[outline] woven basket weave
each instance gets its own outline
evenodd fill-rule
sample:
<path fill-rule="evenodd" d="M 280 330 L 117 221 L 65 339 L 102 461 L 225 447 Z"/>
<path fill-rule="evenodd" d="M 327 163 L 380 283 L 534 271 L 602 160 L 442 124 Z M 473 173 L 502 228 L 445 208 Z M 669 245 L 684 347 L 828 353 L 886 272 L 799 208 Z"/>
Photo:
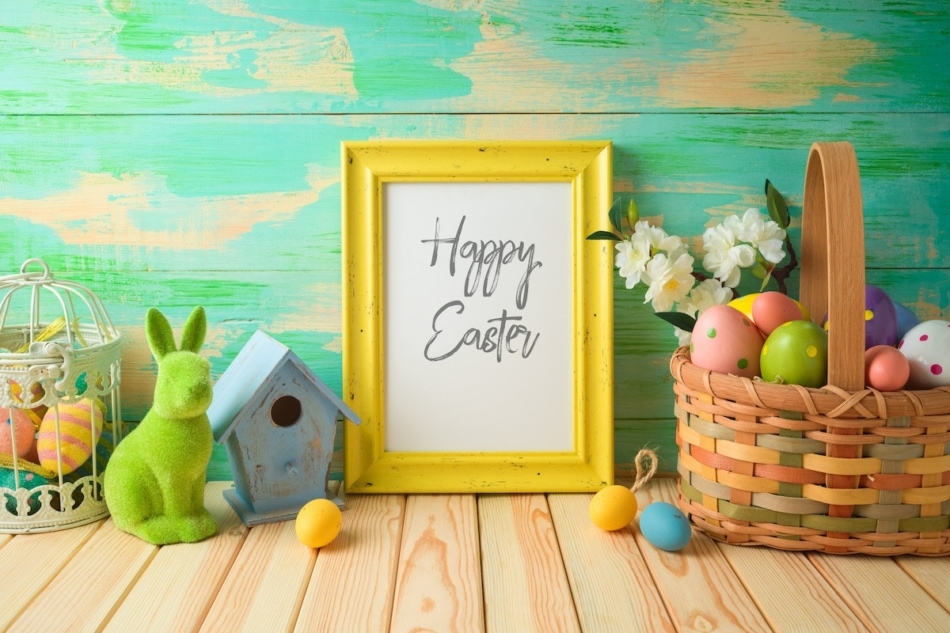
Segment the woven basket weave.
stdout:
<path fill-rule="evenodd" d="M 864 236 L 859 175 L 853 147 L 848 143 L 814 143 L 807 162 L 803 210 L 801 300 L 814 316 L 829 315 L 828 386 L 818 389 L 768 383 L 704 370 L 691 364 L 687 347 L 676 350 L 671 362 L 676 404 L 680 505 L 697 528 L 726 544 L 761 545 L 787 550 L 883 555 L 912 554 L 934 556 L 950 553 L 950 387 L 884 393 L 864 388 Z"/>

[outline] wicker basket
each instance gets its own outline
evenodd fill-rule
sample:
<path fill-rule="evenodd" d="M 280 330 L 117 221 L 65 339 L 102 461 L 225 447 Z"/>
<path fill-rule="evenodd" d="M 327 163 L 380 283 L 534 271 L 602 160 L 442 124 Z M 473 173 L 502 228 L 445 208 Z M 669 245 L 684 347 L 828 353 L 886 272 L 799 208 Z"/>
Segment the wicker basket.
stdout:
<path fill-rule="evenodd" d="M 859 176 L 854 150 L 849 143 L 817 143 L 812 146 L 807 163 L 803 209 L 801 299 L 813 315 L 829 314 L 829 385 L 820 389 L 767 383 L 703 370 L 691 364 L 687 348 L 677 349 L 670 364 L 675 383 L 681 507 L 697 528 L 726 544 L 763 545 L 785 550 L 882 555 L 913 554 L 935 556 L 950 554 L 950 387 L 884 393 L 864 388 L 864 236 Z"/>

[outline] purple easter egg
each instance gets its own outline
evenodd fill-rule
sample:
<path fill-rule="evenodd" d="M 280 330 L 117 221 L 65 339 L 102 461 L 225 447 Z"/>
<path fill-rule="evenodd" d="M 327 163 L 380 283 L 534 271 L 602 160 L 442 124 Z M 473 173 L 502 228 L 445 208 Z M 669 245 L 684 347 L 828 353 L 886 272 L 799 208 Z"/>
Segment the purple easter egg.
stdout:
<path fill-rule="evenodd" d="M 893 302 L 883 289 L 868 283 L 865 294 L 865 350 L 877 345 L 893 346 L 899 341 L 897 312 Z"/>
<path fill-rule="evenodd" d="M 865 293 L 865 350 L 878 345 L 894 346 L 899 341 L 898 330 L 898 317 L 894 302 L 889 297 L 881 288 L 868 284 Z M 822 321 L 823 328 L 828 332 L 832 326 L 826 313 Z"/>

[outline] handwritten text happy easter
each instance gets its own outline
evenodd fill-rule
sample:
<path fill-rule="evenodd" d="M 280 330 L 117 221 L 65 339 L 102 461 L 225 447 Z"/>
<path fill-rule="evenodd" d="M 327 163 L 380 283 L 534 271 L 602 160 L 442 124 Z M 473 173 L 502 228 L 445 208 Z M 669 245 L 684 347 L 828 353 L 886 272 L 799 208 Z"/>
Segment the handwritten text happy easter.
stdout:
<path fill-rule="evenodd" d="M 499 364 L 507 353 L 527 359 L 534 349 L 540 334 L 529 329 L 521 322 L 523 318 L 518 312 L 524 310 L 528 302 L 531 274 L 543 264 L 535 259 L 535 245 L 509 240 L 463 240 L 463 231 L 467 216 L 462 216 L 452 237 L 443 237 L 440 231 L 440 219 L 435 218 L 434 238 L 420 240 L 432 248 L 430 267 L 435 268 L 440 262 L 440 251 L 446 252 L 447 273 L 454 278 L 457 271 L 464 273 L 462 288 L 463 298 L 449 301 L 436 310 L 431 321 L 432 336 L 424 347 L 424 357 L 430 361 L 440 361 L 450 358 L 465 346 L 494 356 Z M 492 297 L 498 289 L 503 272 L 512 269 L 522 273 L 514 292 L 514 310 L 502 309 L 500 314 L 478 327 L 459 326 L 459 319 L 465 312 L 465 298 Z M 465 328 L 464 334 L 458 335 Z"/>

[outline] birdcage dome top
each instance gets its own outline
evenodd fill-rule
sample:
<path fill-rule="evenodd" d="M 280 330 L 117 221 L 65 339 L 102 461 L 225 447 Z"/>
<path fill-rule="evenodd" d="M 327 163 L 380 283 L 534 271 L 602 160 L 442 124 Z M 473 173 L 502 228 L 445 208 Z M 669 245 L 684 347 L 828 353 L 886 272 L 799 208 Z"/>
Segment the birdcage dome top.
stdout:
<path fill-rule="evenodd" d="M 84 285 L 56 278 L 42 259 L 32 258 L 22 264 L 18 273 L 0 277 L 0 406 L 28 408 L 42 404 L 50 407 L 59 401 L 106 394 L 117 388 L 121 337 L 96 294 Z"/>

